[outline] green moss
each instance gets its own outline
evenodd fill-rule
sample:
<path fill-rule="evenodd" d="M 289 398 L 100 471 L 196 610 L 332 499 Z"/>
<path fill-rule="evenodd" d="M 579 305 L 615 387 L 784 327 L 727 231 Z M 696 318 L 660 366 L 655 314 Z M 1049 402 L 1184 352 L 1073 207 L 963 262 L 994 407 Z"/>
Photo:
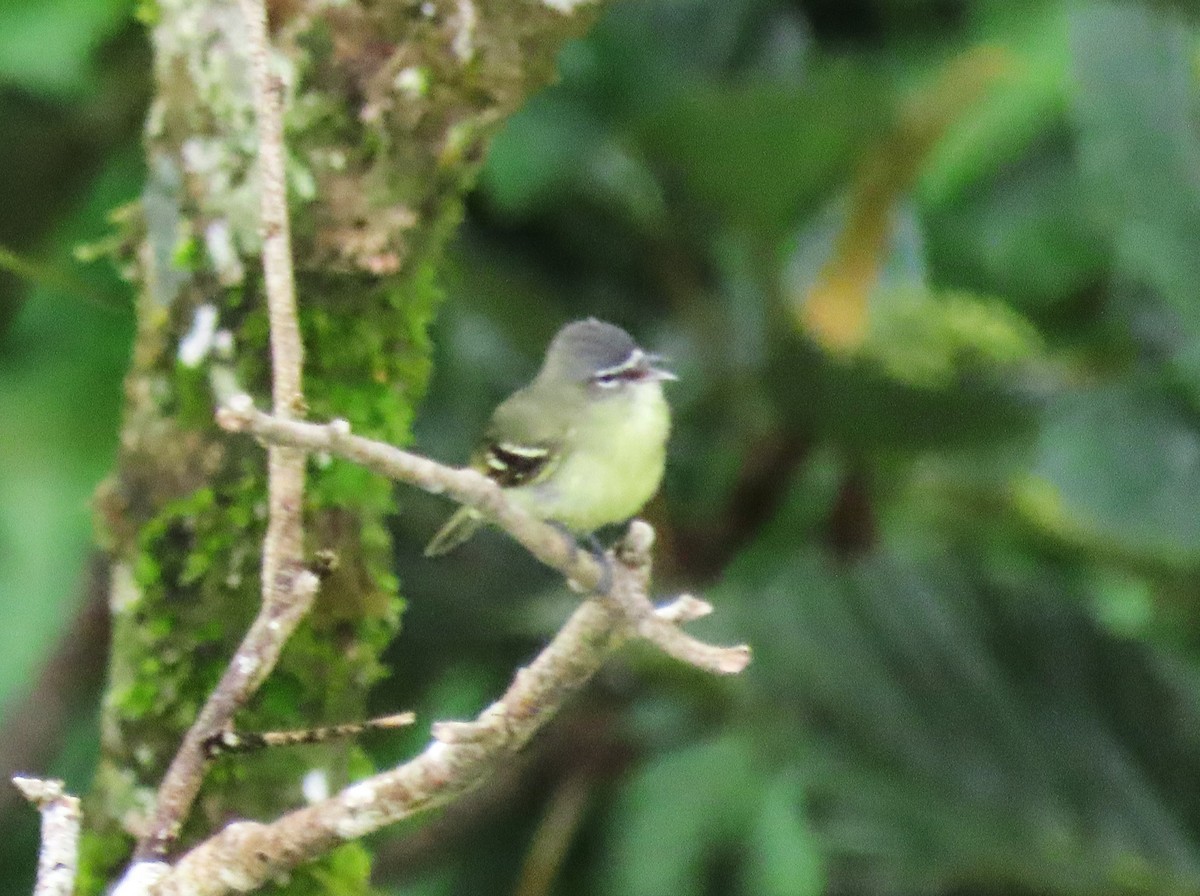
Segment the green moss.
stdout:
<path fill-rule="evenodd" d="M 186 271 L 198 270 L 202 268 L 204 256 L 201 244 L 194 234 L 189 234 L 179 239 L 174 248 L 171 258 L 172 263 L 175 268 Z"/>

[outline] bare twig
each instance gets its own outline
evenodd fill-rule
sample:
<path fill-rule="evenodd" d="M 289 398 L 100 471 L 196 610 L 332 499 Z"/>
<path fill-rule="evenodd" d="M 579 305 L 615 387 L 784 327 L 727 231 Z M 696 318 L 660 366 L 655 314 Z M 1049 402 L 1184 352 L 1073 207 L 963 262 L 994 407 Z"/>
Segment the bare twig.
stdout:
<path fill-rule="evenodd" d="M 217 414 L 217 423 L 228 431 L 249 433 L 268 445 L 286 445 L 312 452 L 328 453 L 353 461 L 386 477 L 414 485 L 432 494 L 444 494 L 458 502 L 476 507 L 511 535 L 538 559 L 586 589 L 594 588 L 601 581 L 602 571 L 594 557 L 583 551 L 561 532 L 511 504 L 494 481 L 471 469 L 449 467 L 385 443 L 352 435 L 348 421 L 336 420 L 324 425 L 283 419 L 257 410 L 248 394 L 232 398 Z"/>
<path fill-rule="evenodd" d="M 41 846 L 34 896 L 72 896 L 77 869 L 81 814 L 80 799 L 65 793 L 63 781 L 16 776 L 11 780 L 25 798 L 36 805 L 41 814 Z"/>
<path fill-rule="evenodd" d="M 159 788 L 154 817 L 135 854 L 141 859 L 165 855 L 177 838 L 202 783 L 207 763 L 205 744 L 227 728 L 234 714 L 260 686 L 275 665 L 286 641 L 311 607 L 318 585 L 317 577 L 303 568 L 303 535 L 302 522 L 305 475 L 304 452 L 277 445 L 268 451 L 268 522 L 262 557 L 262 608 L 222 678 L 186 735 Z M 266 9 L 262 0 L 241 0 L 255 82 L 264 274 L 270 330 L 274 414 L 285 420 L 301 415 L 304 405 L 301 385 L 303 352 L 297 315 L 284 168 L 281 79 L 271 71 Z"/>
<path fill-rule="evenodd" d="M 539 560 L 585 588 L 591 588 L 600 582 L 602 571 L 594 557 L 582 551 L 558 530 L 536 519 L 508 502 L 495 482 L 472 469 L 452 468 L 385 443 L 352 435 L 348 422 L 339 419 L 325 425 L 285 420 L 259 412 L 248 395 L 236 396 L 216 414 L 219 425 L 231 432 L 247 432 L 267 444 L 285 444 L 308 451 L 332 454 L 355 462 L 388 478 L 409 483 L 432 494 L 445 494 L 457 502 L 478 508 L 531 552 Z"/>
<path fill-rule="evenodd" d="M 274 414 L 283 418 L 294 418 L 303 414 L 302 374 L 303 350 L 297 312 L 286 188 L 282 113 L 283 83 L 271 69 L 266 7 L 263 0 L 240 0 L 248 28 L 248 46 L 253 65 L 256 99 L 262 239 L 262 256 L 269 321 L 272 362 L 272 390 Z M 263 602 L 287 598 L 292 578 L 299 572 L 302 558 L 302 505 L 305 472 L 302 453 L 278 446 L 269 450 L 269 521 L 263 561 Z"/>
<path fill-rule="evenodd" d="M 415 714 L 410 711 L 387 716 L 356 722 L 290 731 L 250 732 L 224 731 L 210 739 L 205 745 L 207 756 L 214 757 L 234 753 L 250 752 L 273 747 L 319 744 L 342 738 L 357 737 L 367 732 L 398 729 L 415 723 Z"/>
<path fill-rule="evenodd" d="M 433 494 L 444 494 L 481 511 L 541 561 L 587 590 L 594 589 L 603 577 L 599 562 L 553 526 L 536 518 L 508 500 L 496 483 L 474 470 L 449 467 L 390 445 L 351 434 L 347 421 L 339 420 L 324 425 L 283 419 L 257 411 L 248 395 L 240 395 L 217 412 L 218 424 L 230 431 L 251 433 L 267 444 L 284 445 L 341 456 L 385 476 L 415 485 Z M 613 590 L 615 598 L 635 593 L 641 597 L 623 608 L 641 637 L 654 643 L 673 657 L 717 674 L 739 673 L 749 662 L 748 647 L 714 647 L 687 636 L 673 622 L 694 619 L 706 614 L 709 605 L 689 594 L 656 611 L 648 601 L 644 583 L 634 592 Z M 641 544 L 641 539 L 653 539 L 653 531 L 646 524 L 634 525 L 619 548 L 640 557 L 648 552 L 649 544 Z"/>
<path fill-rule="evenodd" d="M 527 667 L 519 670 L 504 696 L 471 722 L 444 722 L 433 725 L 433 741 L 421 754 L 400 766 L 360 781 L 326 800 L 292 812 L 271 823 L 236 822 L 180 858 L 172 868 L 158 862 L 134 867 L 118 891 L 122 896 L 151 892 L 160 896 L 214 896 L 250 890 L 347 841 L 356 839 L 425 809 L 439 806 L 478 785 L 521 748 L 602 665 L 621 644 L 640 633 L 642 620 L 655 617 L 664 627 L 672 616 L 688 617 L 688 607 L 671 607 L 660 618 L 646 596 L 652 529 L 635 521 L 616 556 L 611 592 L 586 599 L 540 655 Z M 719 663 L 703 662 L 704 667 L 727 672 L 749 661 L 747 648 L 726 648 L 727 658 Z M 132 877 L 154 878 L 154 887 L 132 888 Z"/>
<path fill-rule="evenodd" d="M 201 784 L 209 761 L 205 745 L 216 735 L 225 730 L 233 716 L 257 690 L 275 665 L 288 637 L 308 611 L 318 587 L 318 579 L 313 573 L 305 572 L 295 578 L 291 601 L 268 601 L 263 607 L 183 741 L 159 787 L 156 806 L 148 837 L 140 844 L 134 855 L 139 859 L 165 855 L 177 838 Z"/>

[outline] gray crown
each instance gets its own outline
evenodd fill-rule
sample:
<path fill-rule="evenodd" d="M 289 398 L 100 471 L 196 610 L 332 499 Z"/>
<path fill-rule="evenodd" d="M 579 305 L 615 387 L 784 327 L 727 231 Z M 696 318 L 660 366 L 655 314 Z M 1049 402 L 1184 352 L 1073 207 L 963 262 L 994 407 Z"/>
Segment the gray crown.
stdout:
<path fill-rule="evenodd" d="M 574 382 L 585 382 L 598 372 L 617 367 L 628 361 L 638 346 L 629 334 L 619 327 L 592 318 L 567 324 L 559 331 L 552 341 L 547 351 L 543 372 L 565 377 Z"/>

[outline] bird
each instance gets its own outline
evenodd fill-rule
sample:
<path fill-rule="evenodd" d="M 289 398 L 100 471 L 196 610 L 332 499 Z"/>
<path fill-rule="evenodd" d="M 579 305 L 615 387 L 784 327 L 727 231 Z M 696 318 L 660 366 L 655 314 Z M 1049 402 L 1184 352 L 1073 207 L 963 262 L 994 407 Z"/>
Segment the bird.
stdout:
<path fill-rule="evenodd" d="M 499 484 L 511 502 L 572 535 L 593 539 L 596 529 L 632 518 L 658 491 L 664 474 L 671 413 L 662 386 L 678 377 L 660 365 L 665 359 L 642 349 L 624 329 L 592 317 L 566 324 L 553 336 L 536 377 L 497 406 L 469 464 Z M 463 506 L 454 513 L 425 547 L 427 558 L 446 554 L 472 537 L 486 520 L 478 510 Z"/>

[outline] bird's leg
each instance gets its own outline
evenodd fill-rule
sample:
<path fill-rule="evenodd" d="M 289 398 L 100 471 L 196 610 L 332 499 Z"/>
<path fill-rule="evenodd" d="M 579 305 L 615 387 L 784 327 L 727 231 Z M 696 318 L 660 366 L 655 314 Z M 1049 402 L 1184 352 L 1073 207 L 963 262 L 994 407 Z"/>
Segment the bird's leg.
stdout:
<path fill-rule="evenodd" d="M 607 595 L 611 590 L 613 583 L 613 572 L 612 561 L 603 545 L 593 532 L 583 537 L 585 544 L 581 545 L 573 532 L 560 522 L 552 520 L 546 521 L 562 534 L 572 551 L 586 550 L 597 562 L 601 569 L 601 576 L 597 584 L 591 591 L 598 594 Z M 575 583 L 571 583 L 574 589 L 578 591 L 582 590 Z"/>
<path fill-rule="evenodd" d="M 612 560 L 607 550 L 594 533 L 588 533 L 585 537 L 587 546 L 601 568 L 601 577 L 595 589 L 596 593 L 606 595 L 612 590 L 614 574 Z"/>

